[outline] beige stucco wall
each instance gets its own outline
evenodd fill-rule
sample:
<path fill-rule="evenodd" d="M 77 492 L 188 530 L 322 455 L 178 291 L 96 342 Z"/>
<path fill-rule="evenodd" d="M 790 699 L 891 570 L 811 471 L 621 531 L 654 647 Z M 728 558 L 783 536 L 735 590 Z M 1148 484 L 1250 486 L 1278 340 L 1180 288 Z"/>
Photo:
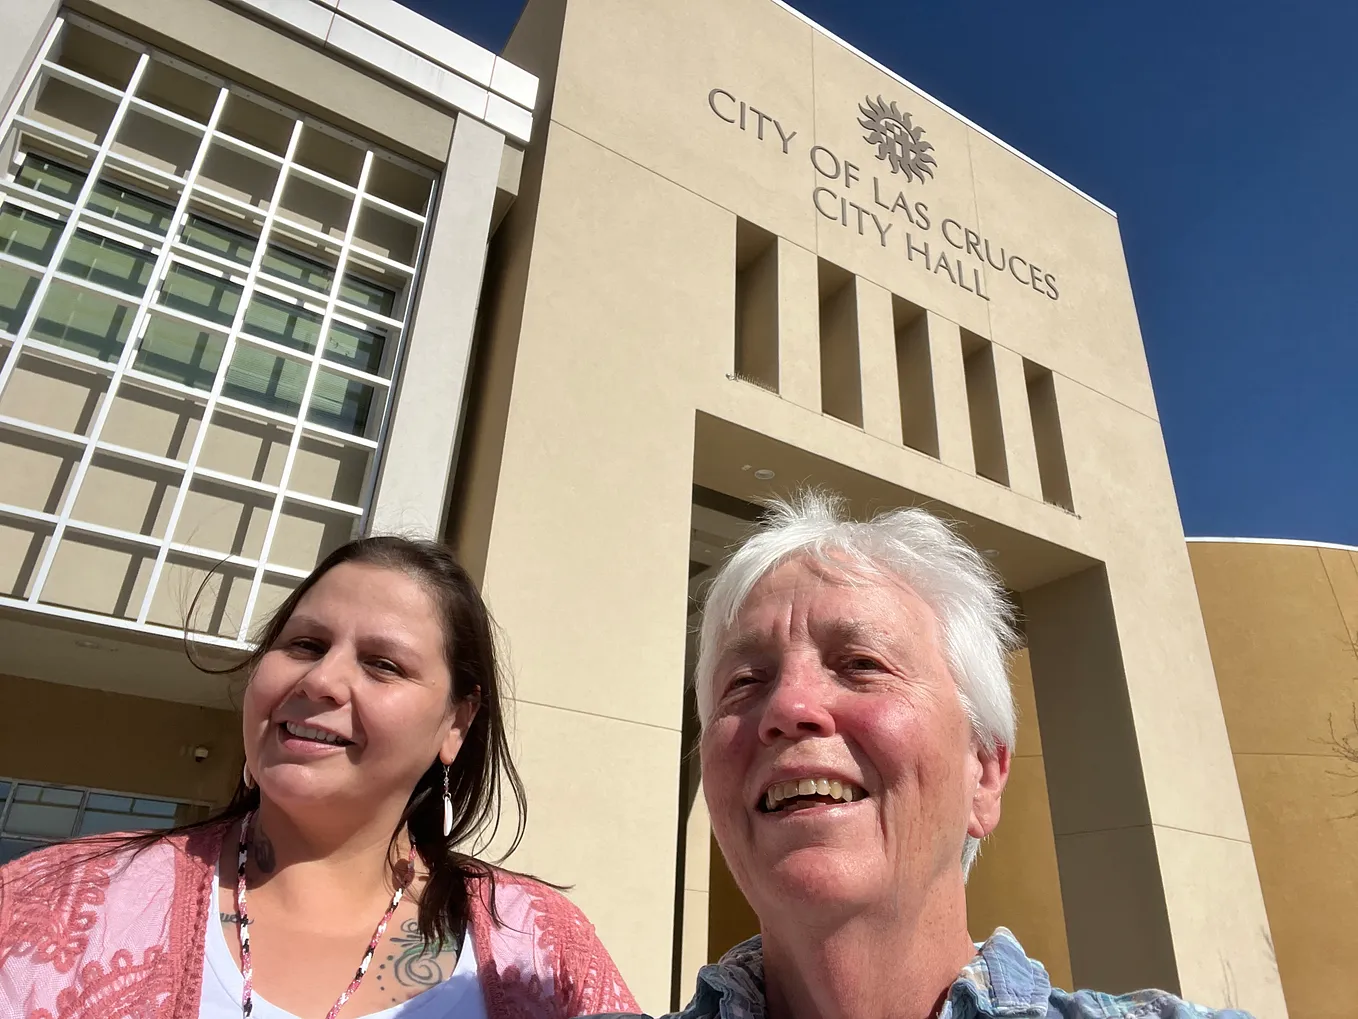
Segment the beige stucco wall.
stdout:
<path fill-rule="evenodd" d="M 0 776 L 217 804 L 223 804 L 234 790 L 243 764 L 239 717 L 235 712 L 9 676 L 0 676 Z M 194 761 L 193 748 L 205 745 L 211 753 L 204 762 Z"/>
<path fill-rule="evenodd" d="M 1358 676 L 1358 550 L 1286 544 L 1203 541 L 1189 545 L 1281 976 L 1291 1015 L 1329 1019 L 1348 1017 L 1358 994 L 1358 934 L 1351 920 L 1358 912 L 1358 767 L 1344 765 L 1330 742 L 1331 735 L 1354 739 Z"/>
<path fill-rule="evenodd" d="M 1265 936 L 1267 924 L 1114 217 L 768 0 L 706 0 L 638 6 L 619 0 L 533 0 L 508 54 L 541 77 L 553 103 L 492 265 L 471 447 L 464 458 L 453 531 L 512 641 L 532 815 L 520 865 L 570 883 L 647 1008 L 670 999 L 680 729 L 690 484 L 749 499 L 806 479 L 848 490 L 858 511 L 920 501 L 960 518 L 994 557 L 1034 623 L 1034 679 L 1075 982 L 1168 984 L 1209 1003 L 1234 998 L 1264 1017 L 1286 1014 Z M 936 177 L 905 192 L 932 212 L 912 241 L 955 254 L 941 230 L 970 229 L 1052 275 L 1060 300 L 971 259 L 968 290 L 907 257 L 905 215 L 874 205 L 872 179 L 891 197 L 899 184 L 863 140 L 857 104 L 880 93 L 911 111 L 936 147 Z M 734 378 L 737 219 L 777 236 L 778 392 Z M 862 427 L 822 414 L 820 259 L 852 275 Z M 925 314 L 940 458 L 904 446 L 897 360 L 897 301 Z M 1075 514 L 1044 502 L 1027 400 L 1024 359 L 1052 372 Z M 1008 487 L 977 476 L 963 353 L 988 340 Z M 818 186 L 892 221 L 886 246 L 871 218 L 829 219 L 812 201 Z M 708 104 L 714 88 L 777 119 L 742 130 Z M 808 154 L 815 143 L 835 152 L 839 179 L 818 173 Z M 1070 666 L 1058 651 L 1093 634 Z M 756 481 L 749 466 L 777 470 L 772 487 Z M 605 816 L 609 824 L 581 828 L 579 818 Z M 561 24 L 559 68 L 550 38 Z M 1135 924 L 1109 921 L 1139 907 Z"/>
<path fill-rule="evenodd" d="M 39 47 L 59 8 L 58 0 L 10 0 L 0 12 L 0 109 L 6 108 L 17 92 L 24 72 L 38 52 Z"/>

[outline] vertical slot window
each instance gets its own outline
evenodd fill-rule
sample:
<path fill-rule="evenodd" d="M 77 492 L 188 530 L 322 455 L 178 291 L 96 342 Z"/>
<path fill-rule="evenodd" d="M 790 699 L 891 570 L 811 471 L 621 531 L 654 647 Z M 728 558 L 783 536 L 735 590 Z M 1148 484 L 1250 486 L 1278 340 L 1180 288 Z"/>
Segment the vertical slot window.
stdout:
<path fill-rule="evenodd" d="M 735 370 L 738 377 L 773 392 L 779 392 L 778 283 L 777 244 L 773 235 L 743 220 L 737 220 L 736 240 L 735 323 Z"/>
<path fill-rule="evenodd" d="M 1073 503 L 1066 456 L 1053 376 L 1050 370 L 1025 359 L 1024 363 L 1025 377 L 1043 500 L 1073 513 Z"/>
<path fill-rule="evenodd" d="M 822 259 L 818 264 L 822 412 L 859 427 L 863 425 L 855 277 L 847 271 Z"/>
<path fill-rule="evenodd" d="M 928 332 L 928 316 L 923 310 L 893 295 L 893 324 L 896 348 L 897 368 L 902 425 L 902 438 L 904 445 L 935 458 L 939 458 L 939 448 L 932 365 Z"/>
<path fill-rule="evenodd" d="M 993 351 L 990 342 L 963 329 L 962 340 L 965 379 L 976 469 L 978 475 L 1007 486 L 1009 481 Z"/>

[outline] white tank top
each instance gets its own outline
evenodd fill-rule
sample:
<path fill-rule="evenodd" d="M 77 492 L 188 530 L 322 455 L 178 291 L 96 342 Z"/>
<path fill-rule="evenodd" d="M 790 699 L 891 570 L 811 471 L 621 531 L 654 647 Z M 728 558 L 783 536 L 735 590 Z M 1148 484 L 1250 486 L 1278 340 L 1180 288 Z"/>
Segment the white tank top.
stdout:
<path fill-rule="evenodd" d="M 442 982 L 398 1005 L 362 1016 L 346 1016 L 346 1019 L 487 1019 L 483 994 L 477 976 L 477 962 L 470 930 L 465 933 L 459 958 L 452 974 Z M 222 924 L 217 918 L 219 895 L 218 877 L 214 868 L 211 899 L 212 907 L 206 927 L 203 977 L 199 1019 L 240 1019 L 243 978 L 227 944 Z M 270 1003 L 257 992 L 253 995 L 253 1016 L 257 1019 L 299 1019 L 292 1014 Z"/>

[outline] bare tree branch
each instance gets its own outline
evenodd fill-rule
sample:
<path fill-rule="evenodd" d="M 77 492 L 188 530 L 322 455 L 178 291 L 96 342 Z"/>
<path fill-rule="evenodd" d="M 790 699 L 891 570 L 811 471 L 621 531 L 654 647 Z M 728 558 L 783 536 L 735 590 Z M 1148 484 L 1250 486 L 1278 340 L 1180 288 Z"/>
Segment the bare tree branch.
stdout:
<path fill-rule="evenodd" d="M 1318 741 L 1334 754 L 1342 764 L 1342 770 L 1330 773 L 1353 783 L 1354 788 L 1341 795 L 1348 796 L 1358 796 L 1358 702 L 1352 706 L 1348 727 L 1342 733 L 1336 729 L 1334 716 L 1329 716 L 1328 721 L 1329 736 Z M 1350 647 L 1358 658 L 1358 637 L 1350 638 Z M 1345 818 L 1358 818 L 1358 808 L 1351 813 L 1342 816 Z"/>

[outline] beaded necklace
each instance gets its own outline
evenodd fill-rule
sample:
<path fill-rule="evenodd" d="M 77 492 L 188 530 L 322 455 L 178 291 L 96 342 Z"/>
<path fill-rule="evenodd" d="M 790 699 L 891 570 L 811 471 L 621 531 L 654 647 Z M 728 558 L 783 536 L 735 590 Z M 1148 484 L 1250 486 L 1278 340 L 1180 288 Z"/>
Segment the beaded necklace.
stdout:
<path fill-rule="evenodd" d="M 242 1017 L 248 1019 L 253 1014 L 252 969 L 249 930 L 250 921 L 246 905 L 246 871 L 248 856 L 249 832 L 255 818 L 253 810 L 243 821 L 240 834 L 236 899 L 243 983 L 242 998 Z M 359 988 L 387 926 L 403 897 L 405 882 L 396 888 L 390 904 L 377 926 L 353 979 L 327 1014 L 327 1019 L 336 1019 L 341 1009 Z M 405 871 L 408 876 L 414 870 L 411 866 L 414 849 L 412 844 L 411 857 L 407 858 Z"/>

